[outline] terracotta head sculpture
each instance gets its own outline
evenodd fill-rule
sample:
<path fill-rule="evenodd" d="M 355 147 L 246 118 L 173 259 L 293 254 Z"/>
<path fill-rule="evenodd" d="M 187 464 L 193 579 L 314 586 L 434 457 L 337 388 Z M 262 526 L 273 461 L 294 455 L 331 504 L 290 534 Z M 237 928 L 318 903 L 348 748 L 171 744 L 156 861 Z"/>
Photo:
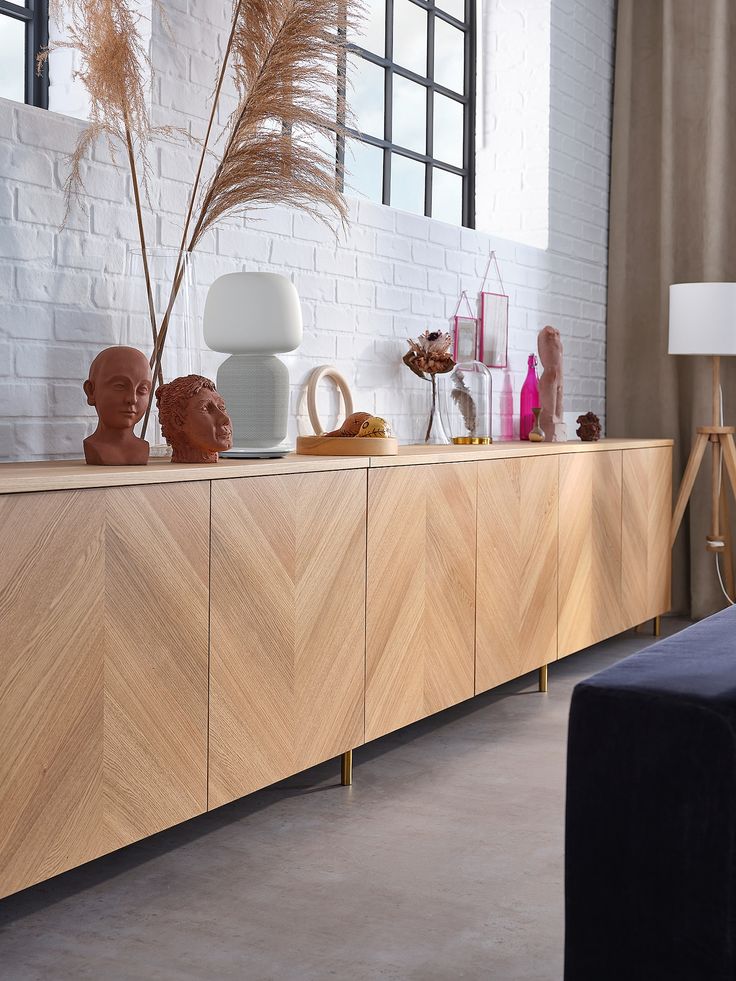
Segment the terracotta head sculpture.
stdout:
<path fill-rule="evenodd" d="M 217 463 L 218 453 L 232 448 L 232 425 L 224 403 L 213 382 L 199 375 L 186 375 L 159 387 L 156 392 L 160 423 L 164 437 L 172 447 L 172 463 Z"/>
<path fill-rule="evenodd" d="M 135 436 L 132 430 L 146 412 L 152 386 L 152 377 L 148 359 L 137 349 L 121 346 L 105 349 L 94 359 L 83 387 L 89 405 L 95 406 L 99 422 L 94 433 L 83 441 L 85 457 L 87 464 L 104 465 L 145 465 L 148 461 L 149 443 Z"/>
<path fill-rule="evenodd" d="M 546 436 L 547 441 L 559 442 L 567 439 L 566 429 L 563 420 L 563 396 L 564 392 L 563 369 L 563 349 L 560 331 L 551 326 L 546 326 L 538 333 L 538 351 L 544 369 L 539 384 L 539 394 L 541 406 L 541 426 Z"/>

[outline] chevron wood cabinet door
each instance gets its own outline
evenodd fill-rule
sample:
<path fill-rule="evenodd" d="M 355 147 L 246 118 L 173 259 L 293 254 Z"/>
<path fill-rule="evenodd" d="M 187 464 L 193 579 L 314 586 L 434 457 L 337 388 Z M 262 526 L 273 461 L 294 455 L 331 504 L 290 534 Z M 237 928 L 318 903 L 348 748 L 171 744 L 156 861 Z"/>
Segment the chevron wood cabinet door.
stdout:
<path fill-rule="evenodd" d="M 0 615 L 4 632 L 0 655 L 0 896 L 4 896 L 193 816 L 206 808 L 207 616 L 209 493 L 208 485 L 168 485 L 0 496 Z"/>
<path fill-rule="evenodd" d="M 103 692 L 104 596 L 99 584 L 104 583 L 104 490 L 29 494 L 0 497 L 0 619 L 4 628 L 0 649 L 0 897 L 9 894 L 99 856 L 104 850 L 103 766 L 104 696 Z"/>
<path fill-rule="evenodd" d="M 373 739 L 439 711 L 474 695 L 475 556 L 477 463 L 460 463 L 428 466 L 406 466 L 368 471 L 368 555 L 366 643 L 366 740 Z"/>
<path fill-rule="evenodd" d="M 549 457 L 501 460 L 478 464 L 478 485 L 476 648 L 476 693 L 484 691 L 557 659 L 558 523 L 558 459 Z"/>
<path fill-rule="evenodd" d="M 628 628 L 667 612 L 671 603 L 670 595 L 671 577 L 670 527 L 672 508 L 672 452 L 670 447 L 634 448 L 623 454 L 622 585 L 624 628 Z"/>
<path fill-rule="evenodd" d="M 105 491 L 104 695 L 105 699 L 104 775 L 105 851 L 112 850 L 206 811 L 207 805 L 208 632 L 210 485 L 195 482 L 115 488 Z"/>
<path fill-rule="evenodd" d="M 560 456 L 559 537 L 559 602 L 558 657 L 567 656 L 624 630 L 621 589 L 622 557 L 622 451 L 596 451 Z"/>
<path fill-rule="evenodd" d="M 214 808 L 358 746 L 364 742 L 363 706 L 364 686 L 366 514 L 366 471 L 335 472 L 246 478 L 212 483 L 211 647 L 209 807 Z"/>

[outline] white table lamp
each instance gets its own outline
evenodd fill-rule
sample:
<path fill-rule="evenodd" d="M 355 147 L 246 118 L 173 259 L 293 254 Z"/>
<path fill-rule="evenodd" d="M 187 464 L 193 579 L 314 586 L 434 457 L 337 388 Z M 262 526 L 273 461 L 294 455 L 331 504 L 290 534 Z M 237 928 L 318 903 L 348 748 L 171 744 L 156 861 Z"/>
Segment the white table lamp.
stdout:
<path fill-rule="evenodd" d="M 708 443 L 712 446 L 711 524 L 706 546 L 710 551 L 721 552 L 725 547 L 720 522 L 721 472 L 724 464 L 733 489 L 736 495 L 736 445 L 734 441 L 735 428 L 724 426 L 721 413 L 720 356 L 736 356 L 736 283 L 686 283 L 670 285 L 669 336 L 669 354 L 674 355 L 704 355 L 713 357 L 712 421 L 710 426 L 698 427 L 673 514 L 671 537 L 673 545 Z"/>
<path fill-rule="evenodd" d="M 276 454 L 286 435 L 289 403 L 289 371 L 275 354 L 295 350 L 301 342 L 303 331 L 299 296 L 292 282 L 279 274 L 260 272 L 244 272 L 223 275 L 214 282 L 208 292 L 203 319 L 204 339 L 210 349 L 231 354 L 217 370 L 217 388 L 226 403 L 233 425 L 233 448 L 227 456 L 270 455 L 265 451 L 272 450 Z"/>

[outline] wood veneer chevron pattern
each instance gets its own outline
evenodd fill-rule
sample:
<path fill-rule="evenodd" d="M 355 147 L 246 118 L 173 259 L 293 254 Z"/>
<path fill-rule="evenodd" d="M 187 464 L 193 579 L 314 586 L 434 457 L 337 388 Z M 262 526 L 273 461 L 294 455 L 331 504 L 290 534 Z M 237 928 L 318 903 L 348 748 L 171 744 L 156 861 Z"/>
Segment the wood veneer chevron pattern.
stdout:
<path fill-rule="evenodd" d="M 154 833 L 207 810 L 208 619 L 209 593 L 209 485 L 198 483 L 116 488 L 105 492 L 106 514 L 105 545 L 105 759 L 104 772 L 106 852 Z"/>
<path fill-rule="evenodd" d="M 511 459 L 479 464 L 478 489 L 478 565 L 476 627 L 476 692 L 482 692 L 557 659 L 558 525 L 558 459 L 549 455 L 537 459 Z"/>
<path fill-rule="evenodd" d="M 207 603 L 209 494 L 207 485 L 182 484 L 108 490 L 67 491 L 0 497 L 0 615 L 5 633 L 0 658 L 0 897 L 200 813 L 206 806 Z"/>
<path fill-rule="evenodd" d="M 621 596 L 622 542 L 622 451 L 607 451 L 587 454 L 572 454 L 559 458 L 560 473 L 559 524 L 559 601 L 558 656 L 562 657 L 614 635 L 623 629 Z"/>
<path fill-rule="evenodd" d="M 624 627 L 629 628 L 659 615 L 670 608 L 670 528 L 672 508 L 672 476 L 671 451 L 667 448 L 640 448 L 623 453 L 623 483 L 622 588 Z"/>
<path fill-rule="evenodd" d="M 0 499 L 0 616 L 4 633 L 0 656 L 0 895 L 5 895 L 101 855 L 103 755 L 103 596 L 99 586 L 104 579 L 104 491 L 63 492 Z"/>
<path fill-rule="evenodd" d="M 214 483 L 212 491 L 210 771 L 209 805 L 211 809 L 362 744 L 364 740 L 363 715 L 365 621 L 365 532 L 366 472 L 340 471 L 331 473 L 262 477 Z"/>
<path fill-rule="evenodd" d="M 417 466 L 369 471 L 366 685 L 366 740 L 372 739 L 468 698 L 474 693 L 475 526 L 477 464 L 447 464 L 436 466 Z"/>

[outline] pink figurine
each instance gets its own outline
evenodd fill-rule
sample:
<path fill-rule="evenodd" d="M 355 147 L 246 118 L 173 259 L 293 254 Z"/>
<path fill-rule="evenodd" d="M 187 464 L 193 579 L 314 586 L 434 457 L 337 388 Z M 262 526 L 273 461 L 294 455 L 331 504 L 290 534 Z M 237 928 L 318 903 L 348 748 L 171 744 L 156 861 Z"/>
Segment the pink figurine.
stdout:
<path fill-rule="evenodd" d="M 559 330 L 548 325 L 541 329 L 538 335 L 538 348 L 540 359 L 544 368 L 539 386 L 541 413 L 541 427 L 545 433 L 546 441 L 553 442 L 563 442 L 567 440 L 566 428 L 563 421 L 563 392 L 564 388 L 563 369 L 563 347 Z"/>

